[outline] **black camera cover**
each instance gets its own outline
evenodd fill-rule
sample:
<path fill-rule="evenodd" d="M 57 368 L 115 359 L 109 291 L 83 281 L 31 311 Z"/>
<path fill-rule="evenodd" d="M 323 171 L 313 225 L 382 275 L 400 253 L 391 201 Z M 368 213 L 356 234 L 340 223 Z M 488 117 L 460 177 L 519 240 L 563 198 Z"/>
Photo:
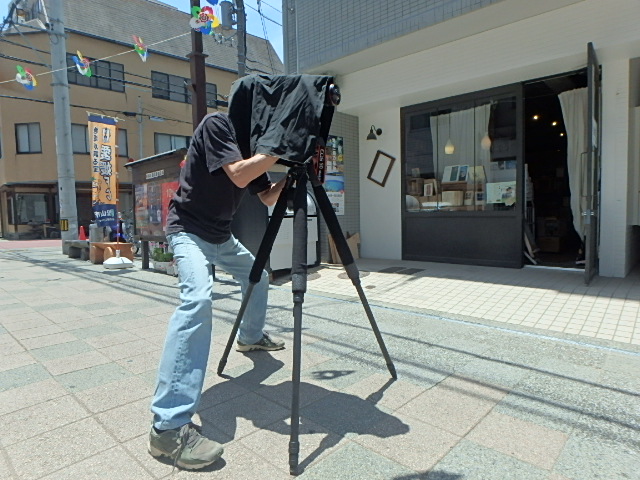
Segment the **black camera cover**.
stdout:
<path fill-rule="evenodd" d="M 242 78 L 233 83 L 229 102 L 228 115 L 234 127 L 238 144 L 244 159 L 259 153 L 267 154 L 295 162 L 304 162 L 316 153 L 316 146 L 326 144 L 333 113 L 335 108 L 329 99 L 330 90 L 333 84 L 333 76 L 301 75 L 250 75 Z"/>

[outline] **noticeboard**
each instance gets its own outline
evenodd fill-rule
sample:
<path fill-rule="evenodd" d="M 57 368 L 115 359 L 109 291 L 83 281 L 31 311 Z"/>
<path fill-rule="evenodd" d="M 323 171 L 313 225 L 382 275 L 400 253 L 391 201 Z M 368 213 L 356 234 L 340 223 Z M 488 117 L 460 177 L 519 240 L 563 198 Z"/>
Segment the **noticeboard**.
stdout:
<path fill-rule="evenodd" d="M 142 241 L 162 242 L 166 241 L 164 228 L 166 223 L 168 207 L 169 203 L 178 187 L 180 164 L 185 157 L 187 149 L 179 149 L 128 163 L 125 167 L 131 169 L 134 194 L 134 235 Z"/>

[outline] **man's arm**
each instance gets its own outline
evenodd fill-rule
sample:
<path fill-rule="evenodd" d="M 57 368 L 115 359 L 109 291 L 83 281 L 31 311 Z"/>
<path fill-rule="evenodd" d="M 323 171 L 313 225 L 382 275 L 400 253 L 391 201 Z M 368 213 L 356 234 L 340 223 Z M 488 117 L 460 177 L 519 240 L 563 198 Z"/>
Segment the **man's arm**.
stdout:
<path fill-rule="evenodd" d="M 267 206 L 271 206 L 275 204 L 286 182 L 286 176 L 280 180 L 276 183 L 271 184 L 270 188 L 258 193 L 258 196 L 262 202 Z"/>
<path fill-rule="evenodd" d="M 223 169 L 234 184 L 240 188 L 245 188 L 250 182 L 269 170 L 270 167 L 275 164 L 278 158 L 262 154 L 257 154 L 252 157 L 223 165 Z"/>

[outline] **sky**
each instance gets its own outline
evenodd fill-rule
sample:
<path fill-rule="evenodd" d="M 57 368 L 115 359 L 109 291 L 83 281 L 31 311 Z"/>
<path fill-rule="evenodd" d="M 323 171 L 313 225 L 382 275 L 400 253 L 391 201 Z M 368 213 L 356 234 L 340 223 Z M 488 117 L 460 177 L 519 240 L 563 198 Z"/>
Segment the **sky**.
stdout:
<path fill-rule="evenodd" d="M 280 58 L 284 62 L 283 50 L 281 0 L 244 0 L 247 23 L 247 32 L 255 36 L 269 39 Z M 160 0 L 185 12 L 189 12 L 190 8 L 190 0 Z M 0 0 L 0 21 L 7 15 L 9 6 L 12 0 Z M 202 7 L 209 5 L 208 0 L 199 0 Z M 262 13 L 262 18 L 258 11 L 258 3 L 261 4 L 260 10 Z M 125 4 L 127 0 L 113 0 Z M 73 0 L 79 2 L 84 0 Z M 187 24 L 184 28 L 188 28 Z"/>

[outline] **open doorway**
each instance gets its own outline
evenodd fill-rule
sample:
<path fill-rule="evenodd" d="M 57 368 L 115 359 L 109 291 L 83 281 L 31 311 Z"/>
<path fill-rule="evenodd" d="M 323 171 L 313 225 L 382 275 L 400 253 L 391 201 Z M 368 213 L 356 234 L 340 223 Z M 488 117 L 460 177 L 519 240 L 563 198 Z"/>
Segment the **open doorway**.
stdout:
<path fill-rule="evenodd" d="M 533 239 L 535 254 L 527 262 L 546 267 L 584 268 L 584 248 L 574 220 L 578 209 L 571 199 L 571 190 L 577 190 L 575 183 L 579 174 L 573 173 L 572 183 L 570 188 L 570 178 L 576 167 L 567 157 L 579 155 L 569 144 L 568 135 L 572 128 L 576 128 L 567 117 L 567 95 L 562 93 L 587 88 L 587 70 L 580 71 L 524 83 L 525 117 L 524 124 L 525 134 L 524 157 L 527 179 L 525 219 L 526 228 Z"/>

